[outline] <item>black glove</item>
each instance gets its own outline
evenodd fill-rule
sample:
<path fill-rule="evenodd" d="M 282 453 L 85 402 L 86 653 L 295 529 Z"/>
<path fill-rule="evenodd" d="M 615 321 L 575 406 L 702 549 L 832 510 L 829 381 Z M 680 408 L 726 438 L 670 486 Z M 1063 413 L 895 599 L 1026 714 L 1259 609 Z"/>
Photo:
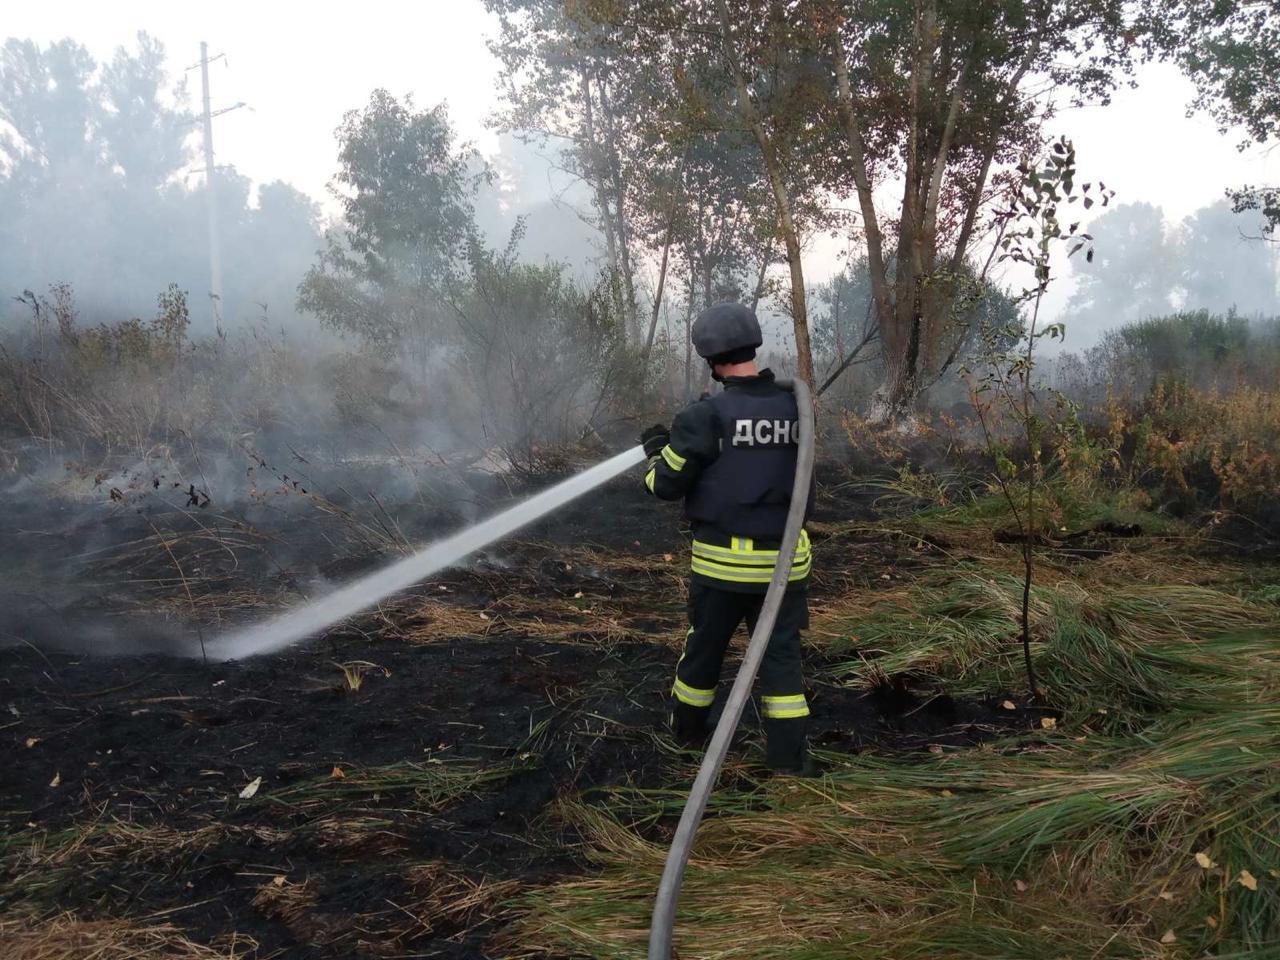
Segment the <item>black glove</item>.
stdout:
<path fill-rule="evenodd" d="M 663 448 L 668 444 L 670 437 L 668 429 L 659 423 L 648 428 L 641 434 L 640 439 L 646 456 L 651 457 L 658 455 Z"/>

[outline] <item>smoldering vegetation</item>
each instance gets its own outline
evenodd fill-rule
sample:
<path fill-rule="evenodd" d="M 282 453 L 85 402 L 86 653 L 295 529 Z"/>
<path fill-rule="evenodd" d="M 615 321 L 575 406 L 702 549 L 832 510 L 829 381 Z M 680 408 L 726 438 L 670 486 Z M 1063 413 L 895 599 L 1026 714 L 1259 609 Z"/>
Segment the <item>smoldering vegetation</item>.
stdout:
<path fill-rule="evenodd" d="M 425 381 L 394 360 L 303 345 L 285 333 L 254 329 L 233 336 L 189 339 L 185 297 L 174 289 L 161 296 L 157 317 L 83 329 L 66 287 L 33 307 L 30 327 L 9 338 L 0 359 L 0 393 L 5 411 L 3 521 L 6 537 L 8 635 L 96 652 L 163 648 L 198 653 L 188 619 L 204 620 L 203 606 L 255 583 L 239 600 L 246 610 L 274 605 L 287 595 L 310 594 L 362 570 L 376 558 L 396 556 L 488 513 L 532 482 L 542 483 L 606 449 L 601 430 L 615 438 L 633 426 L 604 423 L 616 408 L 607 382 L 609 358 L 545 350 L 563 335 L 554 325 L 585 316 L 591 302 L 564 288 L 540 330 L 525 302 L 511 342 L 442 350 L 429 361 Z M 527 370 L 514 363 L 542 352 L 542 362 Z M 476 325 L 503 322 L 492 314 L 476 313 Z"/>
<path fill-rule="evenodd" d="M 248 181 L 227 169 L 191 187 L 179 171 L 193 158 L 187 89 L 172 83 L 162 45 L 145 34 L 102 64 L 70 39 L 44 47 L 12 39 L 0 55 L 6 133 L 0 203 L 10 213 L 1 282 L 10 288 L 0 349 L 4 486 L 9 637 L 100 652 L 159 649 L 195 653 L 203 632 L 221 623 L 215 596 L 239 596 L 244 611 L 305 595 L 475 519 L 531 482 L 542 482 L 603 451 L 636 427 L 626 400 L 643 380 L 611 284 L 594 265 L 538 259 L 557 217 L 527 197 L 502 200 L 529 172 L 503 168 L 504 183 L 475 152 L 458 143 L 444 106 L 422 111 L 379 90 L 343 122 L 335 187 L 342 215 L 321 234 L 315 204 L 283 185 L 263 185 L 251 205 Z M 211 189 L 217 209 L 226 285 L 221 300 L 208 296 L 210 253 L 204 219 Z M 413 160 L 375 190 L 378 164 L 398 151 Z M 575 219 L 551 247 L 569 253 L 585 228 Z"/>
<path fill-rule="evenodd" d="M 191 104 L 152 38 L 97 64 L 80 45 L 9 42 L 0 53 L 0 198 L 5 314 L 0 353 L 0 940 L 5 957 L 642 957 L 653 894 L 699 755 L 668 737 L 663 714 L 683 635 L 688 538 L 675 505 L 657 504 L 628 476 L 302 644 L 236 663 L 201 658 L 209 637 L 281 612 L 467 525 L 625 446 L 710 386 L 688 336 L 697 311 L 726 296 L 756 305 L 768 329 L 762 360 L 782 374 L 810 376 L 821 401 L 810 625 L 805 641 L 811 743 L 826 772 L 810 781 L 771 779 L 761 766 L 763 729 L 751 710 L 737 735 L 687 874 L 676 938 L 681 957 L 1036 957 L 1131 960 L 1266 956 L 1279 939 L 1280 388 L 1272 193 L 1255 187 L 1171 225 L 1157 208 L 1123 203 L 1034 109 L 1047 76 L 1067 95 L 1100 99 L 1157 48 L 1199 79 L 1204 106 L 1246 117 L 1221 39 L 1245 42 L 1250 78 L 1280 49 L 1223 5 L 1084 17 L 1052 3 L 1030 48 L 1023 6 L 893 4 L 858 9 L 834 31 L 825 5 L 678 2 L 629 20 L 627 5 L 489 1 L 502 77 L 503 156 L 487 162 L 457 138 L 447 106 L 360 90 L 338 126 L 331 218 L 291 188 L 213 175 L 225 247 L 223 300 L 209 299 L 205 182 L 189 178 Z M 815 284 L 809 240 L 856 227 L 845 268 Z M 1077 284 L 1062 317 L 1040 313 L 1064 256 Z M 862 186 L 905 198 L 889 215 L 860 205 Z"/>

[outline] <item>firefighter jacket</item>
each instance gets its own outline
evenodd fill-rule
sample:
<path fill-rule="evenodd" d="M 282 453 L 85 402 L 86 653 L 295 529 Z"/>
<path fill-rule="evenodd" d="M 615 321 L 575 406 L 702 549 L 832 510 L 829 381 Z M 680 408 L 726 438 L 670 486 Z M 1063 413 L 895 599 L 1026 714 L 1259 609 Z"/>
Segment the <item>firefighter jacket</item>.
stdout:
<path fill-rule="evenodd" d="M 798 451 L 798 415 L 794 393 L 777 385 L 773 374 L 766 369 L 755 376 L 726 378 L 724 391 L 686 407 L 675 417 L 668 444 L 651 460 L 644 481 L 648 491 L 663 500 L 684 499 L 685 514 L 693 529 L 691 569 L 695 579 L 734 592 L 765 593 L 774 570 L 790 504 Z M 811 566 L 811 549 L 807 531 L 803 531 L 793 561 L 790 581 L 793 586 L 806 585 Z M 806 514 L 812 507 L 813 489 L 811 484 Z"/>

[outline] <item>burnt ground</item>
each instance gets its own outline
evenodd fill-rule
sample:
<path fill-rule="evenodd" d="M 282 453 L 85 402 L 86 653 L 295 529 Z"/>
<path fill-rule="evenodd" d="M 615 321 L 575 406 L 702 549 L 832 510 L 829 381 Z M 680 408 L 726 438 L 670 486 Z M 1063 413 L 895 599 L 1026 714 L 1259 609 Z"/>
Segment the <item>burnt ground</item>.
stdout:
<path fill-rule="evenodd" d="M 158 653 L 71 652 L 77 620 L 65 611 L 58 620 L 63 652 L 24 636 L 0 651 L 0 811 L 4 832 L 0 879 L 0 915 L 44 917 L 68 910 L 84 919 L 123 917 L 173 924 L 194 941 L 252 957 L 504 956 L 516 949 L 504 931 L 521 893 L 553 878 L 588 871 L 573 830 L 557 812 L 561 801 L 606 802 L 608 788 L 686 784 L 695 755 L 678 750 L 662 731 L 664 698 L 678 651 L 684 547 L 674 508 L 653 506 L 632 483 L 615 483 L 379 613 L 284 654 L 223 664 Z M 827 751 L 909 751 L 971 744 L 1034 722 L 1035 709 L 1009 711 L 992 702 L 961 702 L 891 681 L 870 692 L 841 686 L 811 650 L 812 740 Z M 900 574 L 923 562 L 914 549 L 868 538 L 823 555 L 814 597 Z M 869 496 L 828 476 L 817 521 L 872 516 Z M 299 576 L 280 563 L 268 574 L 250 564 L 257 597 Z M 317 547 L 308 561 L 350 575 L 373 559 L 327 555 Z M 757 756 L 759 723 L 749 715 L 739 738 L 739 756 Z M 133 613 L 144 604 L 125 589 L 113 609 Z M 252 604 L 231 619 L 257 616 Z"/>

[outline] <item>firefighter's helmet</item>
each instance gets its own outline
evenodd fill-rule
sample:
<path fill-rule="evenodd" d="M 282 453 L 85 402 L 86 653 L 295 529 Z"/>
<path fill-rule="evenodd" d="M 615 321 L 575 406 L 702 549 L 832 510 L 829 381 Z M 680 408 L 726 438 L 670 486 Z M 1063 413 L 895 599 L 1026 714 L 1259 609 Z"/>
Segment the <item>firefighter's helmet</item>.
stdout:
<path fill-rule="evenodd" d="M 738 362 L 753 357 L 755 349 L 761 345 L 763 340 L 760 324 L 754 311 L 741 303 L 733 302 L 722 302 L 713 305 L 702 311 L 696 319 L 692 328 L 692 342 L 699 356 L 711 362 Z"/>

